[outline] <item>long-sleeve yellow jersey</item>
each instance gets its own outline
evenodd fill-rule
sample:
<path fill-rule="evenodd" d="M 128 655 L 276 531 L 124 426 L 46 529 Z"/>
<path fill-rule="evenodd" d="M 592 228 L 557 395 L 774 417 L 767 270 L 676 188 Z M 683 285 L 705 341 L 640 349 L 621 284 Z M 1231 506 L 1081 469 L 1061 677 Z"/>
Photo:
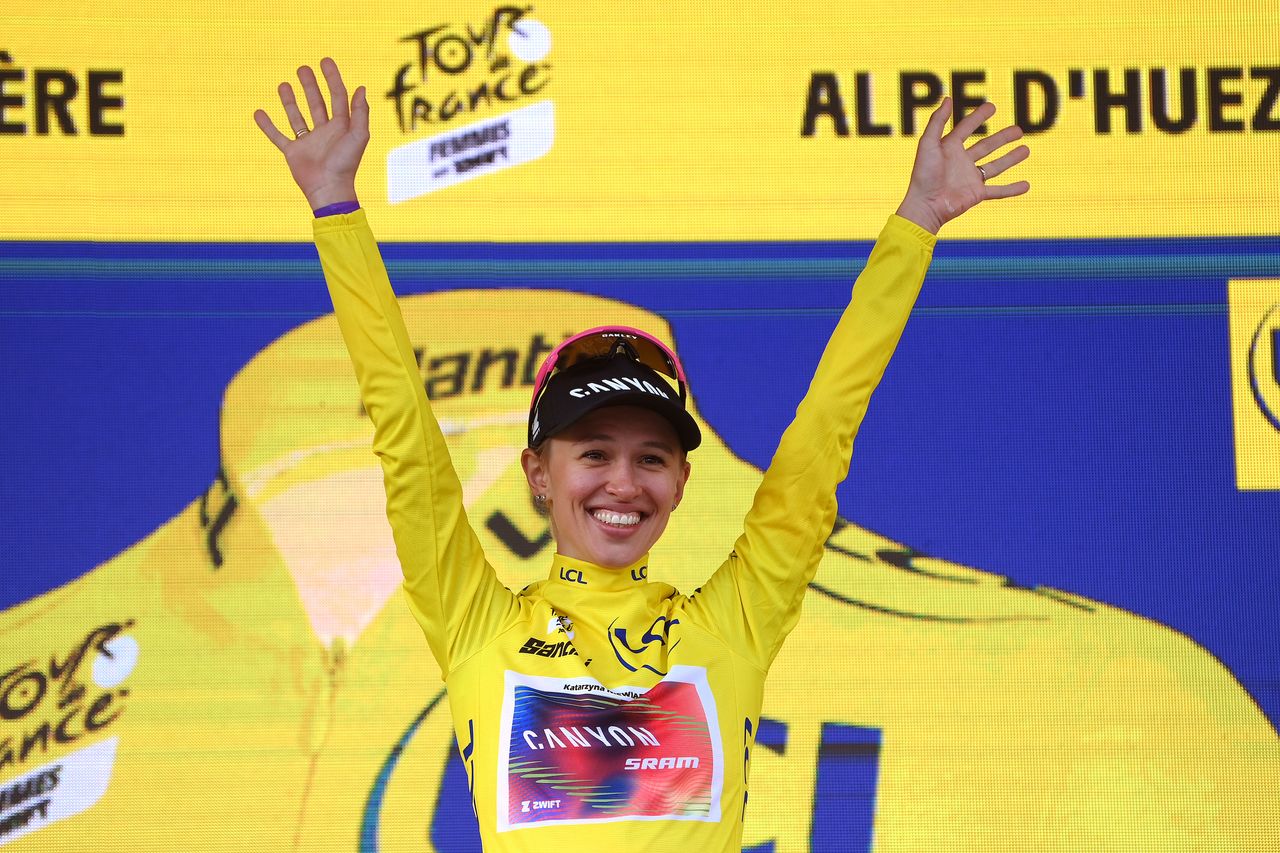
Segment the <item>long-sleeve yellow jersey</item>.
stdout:
<path fill-rule="evenodd" d="M 500 583 L 465 515 L 463 490 L 423 387 L 415 355 L 378 249 L 362 211 L 315 220 L 315 238 L 338 319 L 374 429 L 374 450 L 382 464 L 389 516 L 410 605 L 446 680 L 455 728 L 485 849 L 493 851 L 545 851 L 563 849 L 740 850 L 752 751 L 768 668 L 800 614 L 802 600 L 836 516 L 835 488 L 848 472 L 854 436 L 909 316 L 932 255 L 933 236 L 896 215 L 887 222 L 792 421 L 784 433 L 730 554 L 702 587 L 687 595 L 649 578 L 647 558 L 625 568 L 606 568 L 556 555 L 547 578 L 514 593 Z"/>

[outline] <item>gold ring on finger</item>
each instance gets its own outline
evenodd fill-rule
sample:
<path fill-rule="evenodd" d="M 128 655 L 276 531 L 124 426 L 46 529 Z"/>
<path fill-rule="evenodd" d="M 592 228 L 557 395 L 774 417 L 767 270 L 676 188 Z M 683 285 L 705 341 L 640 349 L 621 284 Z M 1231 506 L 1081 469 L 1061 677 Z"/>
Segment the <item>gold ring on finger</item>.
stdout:
<path fill-rule="evenodd" d="M 979 172 L 984 183 L 988 180 L 988 176 L 984 169 L 982 165 L 975 164 Z"/>

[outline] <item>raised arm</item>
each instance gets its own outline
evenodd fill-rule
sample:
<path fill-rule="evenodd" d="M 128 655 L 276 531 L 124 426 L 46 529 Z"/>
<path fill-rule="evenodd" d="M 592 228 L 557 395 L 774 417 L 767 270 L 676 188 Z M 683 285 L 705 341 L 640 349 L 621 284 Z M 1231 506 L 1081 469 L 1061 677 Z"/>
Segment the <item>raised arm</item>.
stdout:
<path fill-rule="evenodd" d="M 431 412 L 405 325 L 374 238 L 356 201 L 355 177 L 369 137 L 369 112 L 363 86 L 349 99 L 336 63 L 327 58 L 321 63 L 333 107 L 330 115 L 313 71 L 305 66 L 298 71 L 313 124 L 308 128 L 290 85 L 282 82 L 278 92 L 294 139 L 281 132 L 262 109 L 254 114 L 259 127 L 284 155 L 295 181 L 317 214 L 314 227 L 316 243 L 341 332 L 354 365 L 362 400 L 375 428 L 373 448 L 381 462 L 390 521 L 410 603 L 444 674 L 479 646 L 510 615 L 516 601 L 488 565 L 464 512 L 461 486 L 449 458 L 443 436 Z M 336 206 L 342 212 L 325 215 Z"/>
<path fill-rule="evenodd" d="M 943 225 L 983 201 L 1026 193 L 1026 181 L 997 186 L 987 182 L 1028 157 L 1023 145 L 979 166 L 977 162 L 1022 136 L 1018 127 L 1009 127 L 966 148 L 963 143 L 996 109 L 987 103 L 957 123 L 952 133 L 942 133 L 952 105 L 947 98 L 932 116 L 920 140 L 908 190 L 896 214 L 888 221 L 853 289 L 851 298 L 828 342 L 809 387 L 766 472 L 731 555 L 690 604 L 730 637 L 732 645 L 764 667 L 769 664 L 798 619 L 805 589 L 815 573 L 836 516 L 836 487 L 847 476 L 854 437 L 904 328 L 931 260 L 935 235 Z"/>

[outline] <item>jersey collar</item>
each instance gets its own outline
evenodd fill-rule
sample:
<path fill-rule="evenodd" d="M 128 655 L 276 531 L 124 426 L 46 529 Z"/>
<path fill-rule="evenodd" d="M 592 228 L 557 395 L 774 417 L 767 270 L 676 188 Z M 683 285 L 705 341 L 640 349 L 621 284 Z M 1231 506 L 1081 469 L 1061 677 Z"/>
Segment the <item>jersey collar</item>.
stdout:
<path fill-rule="evenodd" d="M 596 564 L 556 553 L 549 576 L 549 584 L 581 592 L 614 592 L 638 589 L 646 585 L 649 555 L 645 554 L 633 564 L 620 568 L 603 567 Z"/>

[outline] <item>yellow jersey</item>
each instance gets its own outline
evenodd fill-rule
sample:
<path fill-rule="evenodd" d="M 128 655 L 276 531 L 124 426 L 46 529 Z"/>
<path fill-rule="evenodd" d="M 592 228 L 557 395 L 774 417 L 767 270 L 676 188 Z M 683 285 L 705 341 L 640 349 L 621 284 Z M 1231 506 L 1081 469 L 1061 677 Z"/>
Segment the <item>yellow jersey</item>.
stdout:
<path fill-rule="evenodd" d="M 784 434 L 727 560 L 690 596 L 648 578 L 648 555 L 631 567 L 607 569 L 555 554 L 549 579 L 513 593 L 499 581 L 466 517 L 462 488 L 421 380 L 413 347 L 363 211 L 315 220 L 316 242 L 338 318 L 375 431 L 373 447 L 384 469 L 388 513 L 411 607 L 446 678 L 457 735 L 485 850 L 544 851 L 575 845 L 595 850 L 623 843 L 635 849 L 740 851 L 751 755 L 760 721 L 765 675 L 793 626 L 836 516 L 836 487 L 847 475 L 854 435 L 907 321 L 932 255 L 934 236 L 900 217 L 891 217 L 857 283 L 792 424 Z"/>

